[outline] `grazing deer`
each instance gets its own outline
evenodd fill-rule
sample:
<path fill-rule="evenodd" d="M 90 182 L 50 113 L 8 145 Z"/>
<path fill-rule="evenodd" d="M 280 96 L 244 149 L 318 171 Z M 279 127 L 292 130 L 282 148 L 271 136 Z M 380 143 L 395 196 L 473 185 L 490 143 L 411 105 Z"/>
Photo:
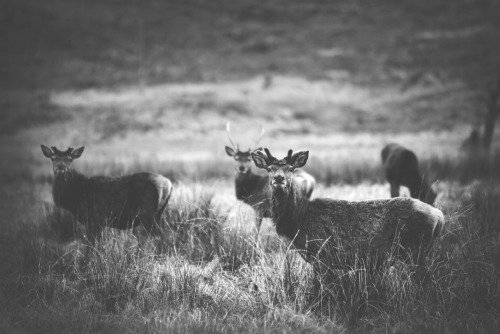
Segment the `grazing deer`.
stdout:
<path fill-rule="evenodd" d="M 253 161 L 258 168 L 267 170 L 272 194 L 272 218 L 278 234 L 291 240 L 306 261 L 311 263 L 315 266 L 325 264 L 333 267 L 340 248 L 348 250 L 361 250 L 370 254 L 384 254 L 396 248 L 401 255 L 410 255 L 415 264 L 425 266 L 426 258 L 444 223 L 444 217 L 441 211 L 420 201 L 410 198 L 400 198 L 364 201 L 350 201 L 319 198 L 310 201 L 299 194 L 298 187 L 292 175 L 295 170 L 304 166 L 308 159 L 309 151 L 300 151 L 294 154 L 291 149 L 284 159 L 276 159 L 266 147 L 265 152 L 259 151 L 252 152 Z"/>
<path fill-rule="evenodd" d="M 410 191 L 410 196 L 428 204 L 433 205 L 436 199 L 437 195 L 429 185 L 420 171 L 418 160 L 414 152 L 400 145 L 392 143 L 385 146 L 381 152 L 382 161 L 386 176 L 391 188 L 391 197 L 399 197 L 399 190 L 401 185 L 408 187 Z"/>
<path fill-rule="evenodd" d="M 229 141 L 233 147 L 225 146 L 225 150 L 228 156 L 234 158 L 235 162 L 235 182 L 236 198 L 241 201 L 249 205 L 254 209 L 256 217 L 255 224 L 255 228 L 257 233 L 259 233 L 263 218 L 271 218 L 271 191 L 267 175 L 254 174 L 251 169 L 251 154 L 253 150 L 250 148 L 245 151 L 240 150 L 238 145 L 235 145 L 228 135 Z M 300 195 L 310 199 L 315 185 L 315 180 L 313 176 L 299 169 L 293 176 L 298 186 Z M 258 142 L 263 135 L 264 131 L 262 128 L 261 134 L 254 147 Z M 227 127 L 228 134 L 230 131 L 230 126 L 228 122 Z"/>
<path fill-rule="evenodd" d="M 56 205 L 69 211 L 80 223 L 86 227 L 89 240 L 93 245 L 104 227 L 108 227 L 120 229 L 129 229 L 141 224 L 149 232 L 157 228 L 172 192 L 172 185 L 169 179 L 157 174 L 147 173 L 137 173 L 125 176 L 117 177 L 96 176 L 90 177 L 85 176 L 75 171 L 72 166 L 73 160 L 79 158 L 83 152 L 84 147 L 74 149 L 70 147 L 65 151 L 61 151 L 54 147 L 50 148 L 41 144 L 42 153 L 48 158 L 52 160 L 54 176 L 53 191 L 53 199 Z"/>

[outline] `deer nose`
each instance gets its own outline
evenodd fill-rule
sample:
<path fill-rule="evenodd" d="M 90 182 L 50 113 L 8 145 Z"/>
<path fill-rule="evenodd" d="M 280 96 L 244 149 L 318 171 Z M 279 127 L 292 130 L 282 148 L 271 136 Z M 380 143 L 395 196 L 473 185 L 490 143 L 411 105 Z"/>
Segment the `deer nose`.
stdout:
<path fill-rule="evenodd" d="M 274 182 L 277 183 L 283 183 L 285 179 L 283 175 L 276 175 L 274 178 Z"/>
<path fill-rule="evenodd" d="M 58 174 L 60 173 L 64 173 L 66 172 L 66 168 L 64 167 L 55 167 L 54 169 L 54 173 Z"/>
<path fill-rule="evenodd" d="M 245 166 L 239 166 L 238 169 L 240 172 L 244 172 L 246 170 Z"/>

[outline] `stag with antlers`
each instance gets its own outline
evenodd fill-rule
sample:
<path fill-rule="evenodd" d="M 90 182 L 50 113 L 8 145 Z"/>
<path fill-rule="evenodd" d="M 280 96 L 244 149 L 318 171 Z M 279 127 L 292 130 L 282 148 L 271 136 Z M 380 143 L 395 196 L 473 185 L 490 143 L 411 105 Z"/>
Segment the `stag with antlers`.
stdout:
<path fill-rule="evenodd" d="M 74 170 L 72 163 L 75 159 L 79 158 L 84 151 L 84 147 L 74 149 L 70 147 L 64 151 L 59 150 L 55 146 L 49 147 L 41 145 L 42 153 L 52 161 L 54 174 L 53 193 L 53 199 L 56 205 L 71 212 L 80 223 L 86 227 L 89 240 L 94 245 L 96 238 L 100 235 L 103 228 L 108 227 L 120 229 L 129 229 L 141 224 L 148 232 L 157 228 L 172 192 L 172 182 L 161 175 L 150 173 L 137 173 L 125 176 L 115 177 L 98 176 L 88 177 L 81 174 Z"/>
<path fill-rule="evenodd" d="M 253 147 L 246 150 L 241 150 L 238 145 L 233 142 L 230 137 L 230 123 L 228 122 L 226 128 L 231 146 L 225 146 L 225 150 L 228 156 L 232 157 L 235 162 L 235 184 L 236 198 L 241 201 L 251 206 L 255 212 L 255 231 L 259 233 L 263 218 L 271 218 L 271 191 L 267 176 L 253 173 L 251 169 L 251 165 L 252 161 L 251 156 L 252 152 L 262 148 L 255 148 L 265 133 L 262 127 L 260 135 Z M 315 180 L 313 176 L 299 169 L 293 176 L 299 188 L 299 194 L 308 199 L 311 197 L 315 184 Z"/>
<path fill-rule="evenodd" d="M 394 248 L 399 249 L 399 254 L 408 255 L 417 264 L 423 267 L 429 252 L 444 223 L 444 217 L 441 211 L 418 200 L 400 197 L 392 199 L 361 201 L 350 201 L 319 198 L 310 201 L 301 195 L 293 175 L 297 169 L 305 165 L 309 156 L 309 151 L 300 151 L 294 154 L 291 149 L 285 158 L 279 160 L 272 155 L 266 147 L 265 153 L 259 150 L 252 152 L 252 158 L 256 166 L 268 172 L 272 199 L 272 218 L 278 234 L 288 238 L 301 253 L 305 260 L 315 265 L 319 264 L 333 265 L 340 249 L 346 249 L 352 251 L 356 249 L 379 254 L 389 253 Z"/>

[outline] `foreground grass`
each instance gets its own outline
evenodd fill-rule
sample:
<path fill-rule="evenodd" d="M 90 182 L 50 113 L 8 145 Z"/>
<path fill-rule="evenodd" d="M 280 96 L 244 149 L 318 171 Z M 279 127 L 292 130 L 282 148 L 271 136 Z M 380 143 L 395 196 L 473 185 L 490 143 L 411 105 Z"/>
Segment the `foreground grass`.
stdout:
<path fill-rule="evenodd" d="M 169 209 L 162 252 L 158 253 L 154 241 L 139 249 L 132 234 L 107 233 L 90 254 L 86 254 L 84 244 L 79 241 L 62 243 L 58 241 L 78 238 L 82 232 L 66 226 L 75 226 L 70 216 L 47 206 L 35 218 L 35 223 L 22 229 L 23 274 L 1 282 L 1 331 L 64 332 L 249 332 L 335 332 L 354 331 L 391 332 L 497 332 L 500 328 L 500 248 L 499 210 L 500 192 L 498 187 L 474 187 L 460 194 L 460 202 L 447 217 L 447 226 L 430 262 L 428 283 L 424 286 L 414 282 L 411 266 L 401 263 L 394 265 L 385 262 L 377 269 L 359 254 L 340 254 L 339 259 L 351 270 L 338 272 L 330 276 L 320 276 L 293 251 L 276 238 L 265 239 L 256 247 L 252 233 L 240 226 L 248 223 L 248 217 L 241 215 L 230 217 L 218 207 L 214 189 L 194 185 L 180 186 L 178 198 L 173 198 Z"/>

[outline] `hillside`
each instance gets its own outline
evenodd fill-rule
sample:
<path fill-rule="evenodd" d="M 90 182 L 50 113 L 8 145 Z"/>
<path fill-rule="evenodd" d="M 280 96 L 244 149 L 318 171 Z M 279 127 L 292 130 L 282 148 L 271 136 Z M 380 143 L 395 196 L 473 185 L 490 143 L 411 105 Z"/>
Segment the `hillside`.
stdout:
<path fill-rule="evenodd" d="M 483 108 L 484 93 L 500 69 L 500 9 L 497 1 L 379 1 L 375 4 L 358 1 L 315 1 L 273 0 L 263 4 L 245 0 L 212 2 L 200 0 L 140 1 L 101 1 L 51 0 L 42 2 L 30 0 L 7 1 L 2 2 L 0 13 L 0 36 L 3 46 L 0 58 L 1 131 L 10 133 L 53 122 L 67 122 L 83 111 L 110 114 L 103 127 L 117 118 L 140 128 L 158 126 L 152 118 L 179 118 L 175 109 L 182 109 L 181 117 L 190 119 L 192 109 L 199 113 L 208 110 L 225 119 L 239 113 L 243 119 L 269 120 L 261 115 L 277 115 L 287 120 L 298 119 L 308 131 L 384 131 L 397 132 L 429 130 L 450 130 L 461 124 L 474 124 Z M 69 92 L 86 100 L 86 90 L 119 95 L 123 91 L 150 96 L 128 105 L 97 103 L 70 105 L 54 101 L 53 97 Z M 188 91 L 179 102 L 168 95 L 170 85 L 181 83 L 201 86 L 194 95 Z M 225 95 L 244 94 L 252 91 L 245 101 L 236 95 L 236 101 Z M 252 90 L 269 89 L 254 98 Z M 133 115 L 147 113 L 143 121 Z M 269 95 L 274 103 L 262 103 Z M 257 80 L 251 88 L 245 83 Z"/>

